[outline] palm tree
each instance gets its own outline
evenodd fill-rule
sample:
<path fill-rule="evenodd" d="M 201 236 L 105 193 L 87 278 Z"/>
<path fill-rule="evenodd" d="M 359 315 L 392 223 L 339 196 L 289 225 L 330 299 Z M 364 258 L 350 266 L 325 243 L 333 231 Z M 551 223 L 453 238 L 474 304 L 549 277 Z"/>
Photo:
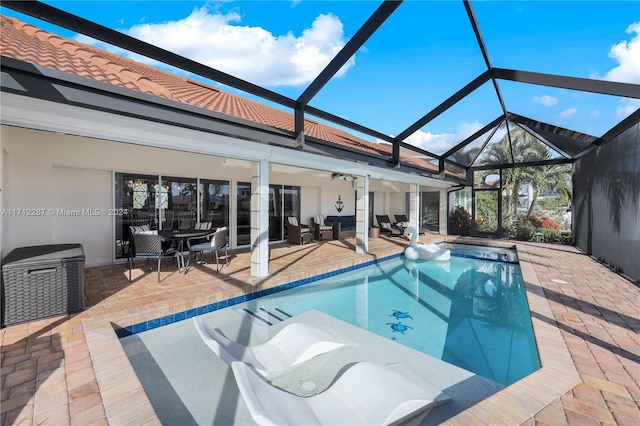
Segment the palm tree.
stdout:
<path fill-rule="evenodd" d="M 570 196 L 571 191 L 567 183 L 571 172 L 570 166 L 530 166 L 528 167 L 517 167 L 503 170 L 503 182 L 508 202 L 504 214 L 503 222 L 507 222 L 511 219 L 517 217 L 520 191 L 524 184 L 532 185 L 533 190 L 533 200 L 527 211 L 527 216 L 531 215 L 541 190 L 550 186 Z M 498 142 L 489 146 L 483 151 L 481 160 L 482 164 L 506 164 L 548 160 L 552 158 L 549 148 L 530 133 L 518 126 L 513 126 Z M 506 121 L 501 124 L 501 128 L 506 128 Z"/>
<path fill-rule="evenodd" d="M 571 187 L 568 183 L 568 178 L 571 174 L 571 167 L 566 165 L 553 165 L 551 166 L 542 166 L 532 167 L 531 181 L 530 183 L 533 188 L 533 198 L 527 213 L 528 218 L 533 212 L 541 190 L 547 188 L 551 188 L 558 192 L 570 200 L 572 195 Z"/>
<path fill-rule="evenodd" d="M 510 164 L 529 160 L 533 147 L 535 138 L 530 134 L 518 126 L 514 129 L 510 130 L 510 134 L 505 133 L 501 140 L 485 148 L 480 159 L 481 164 Z M 516 218 L 519 204 L 519 194 L 522 187 L 529 179 L 525 169 L 515 168 L 503 170 L 502 176 L 507 200 L 507 207 L 503 214 L 508 218 Z M 505 128 L 507 123 L 503 122 L 500 127 Z M 486 175 L 493 172 L 485 172 Z"/>

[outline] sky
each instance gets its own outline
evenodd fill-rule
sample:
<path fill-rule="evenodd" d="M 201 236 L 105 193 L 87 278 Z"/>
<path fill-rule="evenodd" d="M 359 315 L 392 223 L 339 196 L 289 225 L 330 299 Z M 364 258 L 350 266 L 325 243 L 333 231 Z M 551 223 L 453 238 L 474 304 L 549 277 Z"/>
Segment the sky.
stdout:
<path fill-rule="evenodd" d="M 298 97 L 380 4 L 372 1 L 168 1 L 131 1 L 45 1 L 54 6 L 264 87 L 294 99 Z M 484 71 L 486 67 L 462 2 L 454 1 L 406 0 L 395 12 L 311 101 L 310 105 L 391 136 L 397 135 Z M 491 63 L 495 67 L 640 84 L 640 1 L 471 1 Z M 498 81 L 508 111 L 551 124 L 599 137 L 640 106 L 639 100 L 503 81 Z M 502 111 L 491 82 L 487 84 L 412 135 L 407 141 L 426 150 L 439 154 L 501 115 Z M 47 30 L 157 66 L 161 65 L 97 41 L 24 16 L 3 7 L 2 13 L 33 23 Z M 354 134 L 368 140 L 372 138 L 350 130 Z M 231 88 L 224 89 L 246 95 Z"/>

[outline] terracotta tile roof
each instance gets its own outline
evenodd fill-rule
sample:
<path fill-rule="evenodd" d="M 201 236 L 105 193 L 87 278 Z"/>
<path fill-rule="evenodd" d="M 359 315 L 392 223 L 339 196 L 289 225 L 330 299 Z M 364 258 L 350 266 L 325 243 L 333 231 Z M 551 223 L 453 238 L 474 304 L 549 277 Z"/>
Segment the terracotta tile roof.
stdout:
<path fill-rule="evenodd" d="M 294 121 L 293 114 L 222 90 L 214 87 L 169 73 L 135 61 L 48 32 L 14 18 L 1 15 L 0 40 L 0 53 L 4 56 L 50 68 L 163 98 L 248 120 L 288 131 L 294 131 Z M 307 119 L 305 123 L 305 134 L 323 140 L 379 156 L 390 156 L 392 152 L 391 145 L 372 143 L 330 126 Z M 406 155 L 401 155 L 403 162 L 415 164 L 433 170 L 435 166 L 423 160 Z"/>

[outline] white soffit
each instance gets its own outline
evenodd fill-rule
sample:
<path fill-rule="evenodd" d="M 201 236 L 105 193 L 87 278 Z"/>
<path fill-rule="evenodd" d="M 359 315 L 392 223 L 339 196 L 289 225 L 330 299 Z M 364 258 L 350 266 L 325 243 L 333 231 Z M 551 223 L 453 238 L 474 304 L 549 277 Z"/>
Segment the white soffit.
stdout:
<path fill-rule="evenodd" d="M 120 115 L 3 92 L 0 99 L 2 111 L 0 118 L 1 123 L 7 125 L 132 144 L 253 161 L 265 161 L 296 167 L 359 175 L 368 175 L 373 178 L 406 183 L 412 183 L 437 188 L 447 188 L 455 185 L 450 182 L 401 172 L 391 169 L 372 166 L 362 163 L 318 155 L 226 136 L 203 132 L 126 116 Z"/>

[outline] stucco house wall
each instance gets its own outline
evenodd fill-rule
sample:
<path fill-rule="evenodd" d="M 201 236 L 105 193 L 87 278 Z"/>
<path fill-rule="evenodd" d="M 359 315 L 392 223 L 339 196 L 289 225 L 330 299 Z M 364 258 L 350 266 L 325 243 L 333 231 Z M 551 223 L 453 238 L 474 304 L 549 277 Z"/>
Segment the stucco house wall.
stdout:
<path fill-rule="evenodd" d="M 235 183 L 251 181 L 251 161 L 166 149 L 65 134 L 3 125 L 0 129 L 2 157 L 2 207 L 6 214 L 2 218 L 2 256 L 6 255 L 11 249 L 22 246 L 78 242 L 84 246 L 88 266 L 113 263 L 115 256 L 114 242 L 115 226 L 111 214 L 91 216 L 68 216 L 63 212 L 77 210 L 100 210 L 108 212 L 114 207 L 114 173 L 123 172 L 229 180 L 232 188 L 231 206 L 235 208 Z M 330 178 L 330 172 L 271 163 L 269 178 L 269 184 L 295 185 L 301 187 L 301 220 L 307 224 L 314 214 L 335 215 L 355 215 L 355 186 L 349 181 Z M 410 184 L 371 179 L 370 190 L 375 193 L 375 213 L 388 212 L 392 214 L 402 211 L 404 192 L 410 191 Z M 344 204 L 344 209 L 339 214 L 334 208 L 339 194 Z"/>

